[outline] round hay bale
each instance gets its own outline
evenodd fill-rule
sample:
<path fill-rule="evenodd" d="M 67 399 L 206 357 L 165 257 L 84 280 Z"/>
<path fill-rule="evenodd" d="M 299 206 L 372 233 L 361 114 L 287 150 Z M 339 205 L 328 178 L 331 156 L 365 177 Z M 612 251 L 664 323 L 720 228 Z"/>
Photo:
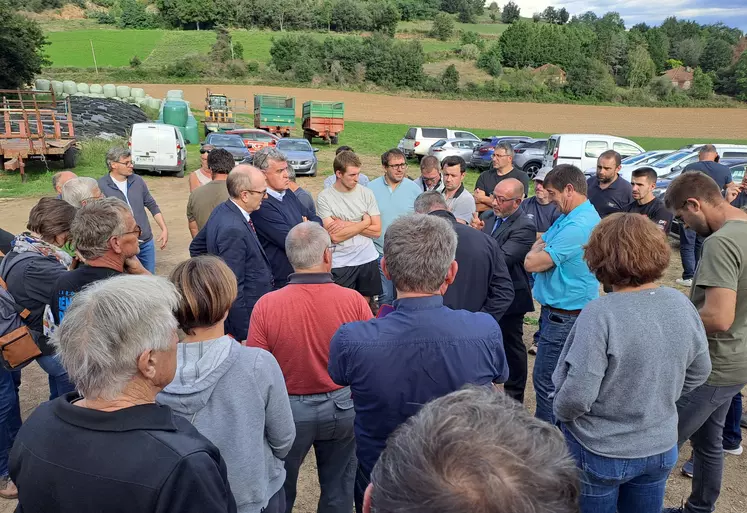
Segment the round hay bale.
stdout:
<path fill-rule="evenodd" d="M 113 98 L 117 96 L 116 86 L 112 84 L 107 84 L 103 86 L 103 93 L 105 97 L 109 98 Z"/>
<path fill-rule="evenodd" d="M 122 98 L 127 98 L 130 96 L 131 88 L 128 86 L 117 86 L 116 89 L 117 97 Z"/>
<path fill-rule="evenodd" d="M 89 93 L 89 97 L 94 98 L 105 98 L 105 95 L 102 93 Z"/>
<path fill-rule="evenodd" d="M 38 91 L 50 91 L 51 84 L 49 80 L 45 79 L 37 79 L 35 82 L 35 89 Z"/>
<path fill-rule="evenodd" d="M 88 84 L 86 83 L 78 83 L 76 87 L 77 87 L 77 92 L 86 94 L 90 93 L 90 89 Z"/>
<path fill-rule="evenodd" d="M 63 81 L 63 92 L 69 95 L 73 94 L 77 92 L 77 84 L 73 81 L 65 80 L 67 81 Z"/>
<path fill-rule="evenodd" d="M 169 99 L 183 99 L 184 95 L 183 90 L 169 90 L 168 92 L 167 90 L 166 98 Z"/>
<path fill-rule="evenodd" d="M 150 98 L 147 103 L 148 108 L 155 109 L 160 109 L 161 105 L 161 101 L 160 99 Z"/>
<path fill-rule="evenodd" d="M 53 80 L 50 85 L 51 85 L 52 91 L 57 95 L 61 95 L 63 92 L 63 84 L 61 81 L 57 81 Z"/>
<path fill-rule="evenodd" d="M 98 94 L 103 94 L 103 86 L 99 84 L 91 84 L 89 88 L 89 92 L 91 93 Z"/>
<path fill-rule="evenodd" d="M 130 93 L 131 97 L 136 98 L 143 98 L 146 96 L 143 88 L 132 88 Z"/>

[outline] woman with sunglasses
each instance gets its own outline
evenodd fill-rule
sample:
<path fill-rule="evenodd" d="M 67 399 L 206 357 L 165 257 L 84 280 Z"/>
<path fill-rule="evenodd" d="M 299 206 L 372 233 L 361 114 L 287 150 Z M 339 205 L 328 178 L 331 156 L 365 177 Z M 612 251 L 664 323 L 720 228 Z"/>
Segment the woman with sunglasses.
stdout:
<path fill-rule="evenodd" d="M 212 181 L 212 172 L 208 166 L 208 155 L 213 148 L 213 145 L 206 145 L 200 148 L 201 167 L 193 172 L 189 176 L 189 181 L 190 193 L 201 186 L 206 184 Z"/>

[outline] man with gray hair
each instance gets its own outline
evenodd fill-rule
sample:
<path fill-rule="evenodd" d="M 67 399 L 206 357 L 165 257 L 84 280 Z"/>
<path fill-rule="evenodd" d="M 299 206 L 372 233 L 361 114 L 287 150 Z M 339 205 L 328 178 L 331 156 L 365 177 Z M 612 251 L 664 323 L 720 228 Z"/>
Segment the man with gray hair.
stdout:
<path fill-rule="evenodd" d="M 94 178 L 86 177 L 78 177 L 68 181 L 62 186 L 61 198 L 73 206 L 79 208 L 85 205 L 89 202 L 97 200 L 101 198 L 102 194 L 97 182 Z"/>
<path fill-rule="evenodd" d="M 290 229 L 303 222 L 309 220 L 322 224 L 322 220 L 302 204 L 294 193 L 288 193 L 289 186 L 288 165 L 286 158 L 280 151 L 271 147 L 266 147 L 256 152 L 253 161 L 255 166 L 265 174 L 267 186 L 267 198 L 253 216 L 254 225 L 263 248 L 271 264 L 276 289 L 285 286 L 293 269 L 285 253 L 285 240 Z"/>
<path fill-rule="evenodd" d="M 286 513 L 291 513 L 294 504 L 299 470 L 309 450 L 314 446 L 321 490 L 318 511 L 322 513 L 349 513 L 353 497 L 355 446 L 353 423 L 355 415 L 349 387 L 335 384 L 327 372 L 330 341 L 338 328 L 345 323 L 370 320 L 372 315 L 368 304 L 358 292 L 335 284 L 331 272 L 332 260 L 330 235 L 318 223 L 304 222 L 290 229 L 285 242 L 285 251 L 294 269 L 285 288 L 264 295 L 256 304 L 252 316 L 247 345 L 262 348 L 272 353 L 280 366 L 285 378 L 296 429 L 296 436 L 293 446 L 285 459 L 286 477 L 285 485 Z M 278 320 L 278 312 L 293 312 L 293 322 Z M 319 305 L 324 305 L 320 315 Z"/>
<path fill-rule="evenodd" d="M 70 171 L 61 171 L 56 173 L 52 177 L 52 185 L 55 190 L 57 194 L 57 199 L 62 199 L 62 187 L 70 180 L 78 177 L 74 172 Z"/>
<path fill-rule="evenodd" d="M 524 196 L 528 196 L 529 188 L 529 177 L 525 172 L 518 169 L 513 166 L 514 151 L 512 146 L 507 142 L 499 142 L 495 147 L 491 162 L 493 167 L 481 173 L 477 180 L 474 193 L 475 200 L 478 212 L 482 212 L 492 208 L 492 201 L 491 196 L 496 186 L 503 180 L 509 178 L 514 178 L 520 181 L 524 187 Z"/>
<path fill-rule="evenodd" d="M 371 484 L 366 491 L 363 513 L 446 513 L 469 512 L 519 513 L 579 513 L 580 478 L 559 429 L 533 417 L 518 403 L 490 387 L 466 387 L 428 403 L 393 434 L 373 470 Z"/>
<path fill-rule="evenodd" d="M 54 327 L 59 326 L 74 296 L 89 284 L 125 273 L 150 275 L 137 258 L 139 247 L 137 240 L 140 231 L 128 206 L 123 202 L 115 198 L 105 198 L 98 201 L 86 204 L 79 209 L 71 225 L 70 236 L 78 253 L 87 264 L 62 274 L 55 282 L 50 300 L 48 321 L 53 322 Z"/>
<path fill-rule="evenodd" d="M 251 313 L 259 298 L 273 289 L 273 276 L 270 262 L 258 238 L 251 215 L 259 208 L 267 193 L 265 174 L 252 165 L 240 164 L 230 172 L 226 181 L 229 199 L 214 209 L 206 224 L 192 241 L 189 247 L 191 257 L 207 254 L 215 255 L 223 259 L 236 276 L 238 285 L 238 295 L 228 314 L 225 324 L 225 332 L 241 342 L 247 338 Z"/>
<path fill-rule="evenodd" d="M 364 493 L 372 470 L 391 433 L 427 402 L 459 389 L 465 384 L 488 385 L 505 382 L 508 375 L 500 328 L 491 315 L 451 309 L 444 305 L 443 295 L 454 281 L 458 268 L 455 258 L 458 240 L 455 231 L 446 220 L 431 215 L 411 214 L 395 220 L 389 227 L 385 238 L 382 265 L 384 272 L 396 285 L 398 299 L 394 303 L 394 311 L 371 321 L 346 324 L 340 327 L 330 344 L 329 374 L 334 382 L 342 386 L 350 386 L 356 412 L 355 427 L 358 463 L 355 488 L 356 510 L 361 513 Z"/>
<path fill-rule="evenodd" d="M 138 257 L 143 266 L 151 273 L 155 273 L 155 245 L 152 232 L 146 211 L 148 209 L 161 230 L 161 234 L 157 240 L 162 251 L 166 246 L 168 241 L 168 230 L 163 216 L 158 205 L 152 196 L 144 180 L 134 173 L 130 150 L 123 147 L 113 147 L 108 151 L 105 161 L 109 172 L 98 180 L 99 187 L 104 196 L 117 198 L 128 204 L 141 231 L 139 238 L 140 250 Z"/>

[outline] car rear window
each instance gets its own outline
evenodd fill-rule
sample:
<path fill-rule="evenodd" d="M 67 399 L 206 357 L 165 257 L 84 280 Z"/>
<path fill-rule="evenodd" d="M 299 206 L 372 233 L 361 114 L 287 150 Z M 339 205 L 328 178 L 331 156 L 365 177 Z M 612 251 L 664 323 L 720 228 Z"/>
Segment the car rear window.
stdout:
<path fill-rule="evenodd" d="M 585 156 L 595 158 L 599 157 L 599 155 L 608 149 L 608 145 L 606 141 L 587 141 L 585 145 Z"/>
<path fill-rule="evenodd" d="M 245 134 L 244 137 L 251 140 L 263 142 L 269 142 L 273 141 L 273 137 L 269 134 L 260 132 L 250 132 L 252 133 Z"/>
<path fill-rule="evenodd" d="M 220 134 L 211 134 L 206 142 L 208 144 L 214 145 L 218 147 L 243 147 L 243 141 L 238 135 Z"/>
<path fill-rule="evenodd" d="M 637 155 L 641 153 L 639 149 L 632 145 L 624 143 L 616 142 L 613 145 L 613 149 L 619 153 L 624 157 L 628 156 Z"/>
<path fill-rule="evenodd" d="M 415 128 L 410 128 L 407 132 L 405 136 L 405 139 L 413 139 L 413 141 L 416 137 L 416 132 L 417 132 Z"/>
<path fill-rule="evenodd" d="M 442 139 L 433 144 L 432 147 L 441 147 L 445 145 L 447 141 Z"/>
<path fill-rule="evenodd" d="M 550 138 L 547 142 L 545 153 L 549 155 L 553 154 L 554 151 L 556 146 L 559 142 L 559 139 L 555 138 Z"/>
<path fill-rule="evenodd" d="M 438 128 L 421 128 L 423 138 L 434 138 L 439 139 L 447 137 L 447 130 Z"/>
<path fill-rule="evenodd" d="M 747 152 L 743 151 L 725 151 L 723 154 L 723 158 L 743 158 L 747 157 Z"/>
<path fill-rule="evenodd" d="M 472 134 L 468 132 L 464 132 L 459 131 L 455 132 L 455 138 L 465 139 L 469 139 L 474 140 L 476 137 Z"/>

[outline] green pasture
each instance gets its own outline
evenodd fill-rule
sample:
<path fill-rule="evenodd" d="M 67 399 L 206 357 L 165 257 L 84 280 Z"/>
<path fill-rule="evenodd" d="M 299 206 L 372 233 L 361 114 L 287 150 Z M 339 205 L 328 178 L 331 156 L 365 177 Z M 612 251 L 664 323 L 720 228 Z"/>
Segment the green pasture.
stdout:
<path fill-rule="evenodd" d="M 470 31 L 490 37 L 498 37 L 507 29 L 509 25 L 501 23 L 493 23 L 489 21 L 489 17 L 479 23 L 469 24 L 458 22 L 455 23 L 456 30 L 466 32 Z M 430 31 L 432 27 L 432 20 L 415 20 L 417 21 L 399 22 L 397 28 L 397 32 L 417 32 L 426 33 Z"/>

